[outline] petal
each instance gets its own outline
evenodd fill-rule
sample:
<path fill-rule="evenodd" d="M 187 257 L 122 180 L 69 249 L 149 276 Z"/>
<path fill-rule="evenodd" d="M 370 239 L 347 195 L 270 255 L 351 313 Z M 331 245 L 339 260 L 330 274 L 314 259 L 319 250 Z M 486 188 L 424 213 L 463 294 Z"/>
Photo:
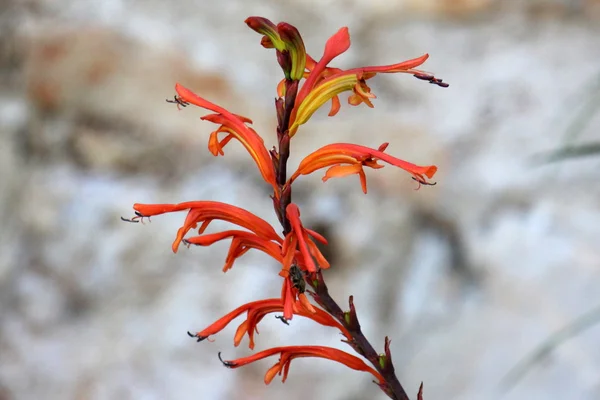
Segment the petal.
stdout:
<path fill-rule="evenodd" d="M 290 127 L 290 136 L 294 135 L 300 125 L 306 123 L 313 114 L 325 103 L 341 93 L 353 89 L 358 82 L 358 78 L 356 74 L 341 74 L 325 79 L 316 86 L 309 92 L 301 103 L 296 103 L 295 113 L 292 117 L 293 122 Z"/>
<path fill-rule="evenodd" d="M 134 204 L 134 209 L 140 214 L 147 217 L 162 214 L 168 212 L 182 211 L 188 209 L 189 211 L 183 226 L 178 231 L 177 236 L 173 244 L 173 251 L 176 252 L 180 243 L 189 230 L 195 228 L 198 222 L 203 222 L 200 232 L 204 230 L 212 220 L 217 219 L 222 220 L 236 224 L 253 232 L 264 239 L 275 241 L 281 244 L 282 240 L 269 223 L 252 213 L 244 209 L 225 203 L 209 201 L 193 201 L 176 204 Z"/>
<path fill-rule="evenodd" d="M 236 230 L 223 231 L 223 232 L 192 237 L 184 240 L 186 244 L 190 244 L 204 246 L 209 246 L 218 241 L 233 237 L 230 247 L 226 262 L 226 268 L 224 268 L 224 272 L 230 269 L 236 259 L 240 257 L 251 248 L 259 250 L 274 258 L 277 262 L 281 263 L 284 261 L 282 255 L 281 245 L 251 232 Z"/>
<path fill-rule="evenodd" d="M 277 374 L 281 372 L 281 364 L 278 362 L 269 369 L 265 375 L 264 380 L 265 384 L 270 384 L 270 383 Z"/>
<path fill-rule="evenodd" d="M 350 46 L 350 38 L 347 27 L 343 27 L 327 40 L 323 55 L 319 61 L 313 67 L 309 76 L 305 82 L 297 96 L 296 105 L 297 107 L 299 105 L 313 88 L 323 71 L 331 60 L 348 50 Z"/>
<path fill-rule="evenodd" d="M 281 39 L 278 32 L 277 26 L 272 22 L 266 18 L 262 17 L 251 16 L 246 19 L 245 22 L 250 28 L 256 32 L 261 34 L 269 38 L 271 44 L 280 51 L 285 51 L 285 44 Z"/>
<path fill-rule="evenodd" d="M 300 220 L 300 212 L 296 204 L 290 203 L 286 208 L 286 215 L 293 229 L 294 233 L 298 240 L 299 249 L 303 256 L 304 262 L 309 272 L 316 272 L 317 270 L 308 248 L 304 235 L 302 224 Z"/>
<path fill-rule="evenodd" d="M 225 315 L 203 330 L 195 334 L 195 336 L 202 340 L 221 331 L 223 329 L 234 319 L 238 317 L 238 316 L 252 308 L 262 307 L 267 305 L 272 304 L 280 299 L 267 299 L 244 304 Z"/>
<path fill-rule="evenodd" d="M 352 369 L 370 373 L 378 380 L 380 384 L 384 383 L 383 377 L 375 370 L 359 358 L 343 351 L 334 348 L 321 346 L 288 346 L 284 347 L 276 347 L 259 352 L 250 356 L 228 361 L 222 361 L 224 365 L 230 368 L 237 368 L 248 364 L 274 355 L 280 353 L 280 360 L 275 366 L 270 368 L 268 374 L 269 380 L 265 378 L 265 382 L 270 382 L 277 373 L 280 372 L 283 365 L 283 378 L 285 379 L 289 370 L 289 365 L 293 359 L 301 357 L 314 357 L 327 359 L 341 363 Z"/>
<path fill-rule="evenodd" d="M 380 160 L 405 170 L 413 175 L 418 181 L 422 183 L 426 182 L 424 175 L 431 179 L 438 169 L 435 165 L 426 166 L 419 166 L 397 158 L 378 150 L 354 144 L 342 143 L 335 143 L 321 148 L 310 154 L 302 160 L 297 170 L 290 179 L 290 183 L 300 175 L 306 175 L 324 167 L 335 166 L 342 164 L 352 164 L 360 163 L 366 166 L 370 166 L 374 160 Z M 343 173 L 345 169 L 334 169 L 333 174 L 338 173 Z"/>
<path fill-rule="evenodd" d="M 277 188 L 274 169 L 269 152 L 264 145 L 263 139 L 252 129 L 244 124 L 251 123 L 250 119 L 232 113 L 221 107 L 202 98 L 183 86 L 177 83 L 175 88 L 178 95 L 181 100 L 218 113 L 205 116 L 201 119 L 223 125 L 216 132 L 225 131 L 234 136 L 246 149 L 254 160 L 264 180 L 275 188 Z M 215 137 L 212 137 L 208 147 L 215 156 L 215 152 L 222 155 L 222 148 L 220 151 L 216 148 L 223 147 L 231 138 L 225 140 L 218 145 Z"/>
<path fill-rule="evenodd" d="M 337 178 L 360 173 L 363 169 L 360 163 L 348 165 L 335 165 L 329 168 L 326 172 L 322 180 L 324 182 L 331 178 Z"/>
<path fill-rule="evenodd" d="M 331 117 L 336 115 L 339 111 L 341 106 L 339 98 L 339 96 L 333 96 L 332 98 L 332 102 L 330 111 L 328 115 L 329 116 Z"/>
<path fill-rule="evenodd" d="M 287 23 L 283 22 L 277 25 L 277 28 L 282 41 L 284 42 L 291 58 L 291 64 L 290 78 L 293 80 L 300 80 L 304 75 L 306 60 L 306 53 L 304 44 L 301 35 L 295 27 Z"/>

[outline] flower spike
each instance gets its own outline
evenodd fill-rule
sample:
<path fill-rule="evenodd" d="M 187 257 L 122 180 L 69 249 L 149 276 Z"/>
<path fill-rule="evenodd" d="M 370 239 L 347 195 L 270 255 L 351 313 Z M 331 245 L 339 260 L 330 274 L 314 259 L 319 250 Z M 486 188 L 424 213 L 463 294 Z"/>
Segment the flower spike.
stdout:
<path fill-rule="evenodd" d="M 246 123 L 252 123 L 250 119 L 234 114 L 221 107 L 202 98 L 180 84 L 176 84 L 175 89 L 177 93 L 175 100 L 178 104 L 193 104 L 199 107 L 213 111 L 217 113 L 205 116 L 200 119 L 205 120 L 221 125 L 218 129 L 211 134 L 209 142 L 209 150 L 214 156 L 223 155 L 223 147 L 233 138 L 237 139 L 246 149 L 250 154 L 256 163 L 261 174 L 266 182 L 276 188 L 275 173 L 274 168 L 269 153 L 264 145 L 263 139 L 251 128 L 246 125 Z M 219 141 L 218 136 L 219 132 L 228 134 L 223 140 Z"/>
<path fill-rule="evenodd" d="M 269 384 L 276 375 L 282 375 L 282 382 L 286 381 L 291 361 L 296 358 L 307 357 L 314 357 L 323 358 L 339 362 L 354 370 L 362 371 L 370 373 L 376 378 L 380 385 L 385 383 L 385 381 L 379 372 L 368 366 L 360 359 L 343 351 L 334 348 L 321 346 L 287 346 L 285 347 L 276 347 L 259 352 L 250 356 L 228 361 L 224 361 L 219 354 L 219 358 L 225 367 L 232 368 L 236 368 L 244 366 L 256 361 L 272 356 L 276 354 L 280 354 L 279 361 L 266 372 L 264 380 L 265 384 Z"/>
<path fill-rule="evenodd" d="M 295 180 L 299 175 L 306 175 L 322 168 L 329 167 L 323 179 L 324 182 L 333 177 L 341 177 L 353 174 L 359 175 L 363 192 L 367 194 L 366 176 L 362 167 L 368 167 L 376 169 L 384 167 L 376 162 L 380 160 L 403 169 L 412 174 L 414 179 L 421 184 L 432 185 L 428 182 L 425 177 L 432 179 L 438 168 L 434 165 L 428 166 L 419 166 L 383 153 L 388 144 L 384 143 L 378 150 L 354 144 L 342 143 L 337 143 L 324 146 L 306 157 L 302 160 L 297 170 L 291 177 L 288 184 Z M 345 166 L 340 164 L 350 164 Z"/>

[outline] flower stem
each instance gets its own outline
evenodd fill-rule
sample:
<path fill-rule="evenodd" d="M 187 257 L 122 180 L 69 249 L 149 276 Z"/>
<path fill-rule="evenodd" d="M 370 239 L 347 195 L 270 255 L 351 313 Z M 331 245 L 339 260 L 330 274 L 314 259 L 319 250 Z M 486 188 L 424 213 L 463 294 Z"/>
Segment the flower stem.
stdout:
<path fill-rule="evenodd" d="M 382 357 L 378 354 L 362 332 L 355 313 L 351 297 L 350 304 L 350 321 L 346 320 L 346 315 L 341 308 L 330 295 L 321 271 L 318 271 L 310 276 L 305 276 L 306 282 L 313 288 L 315 300 L 330 314 L 348 329 L 353 339 L 349 345 L 358 353 L 366 358 L 386 380 L 378 386 L 393 400 L 410 400 L 401 384 L 396 376 L 389 351 L 389 343 L 386 337 L 386 355 Z M 280 217 L 284 235 L 289 233 L 291 228 L 285 212 L 287 207 L 291 202 L 291 187 L 286 187 L 287 175 L 287 163 L 290 153 L 290 138 L 288 132 L 290 119 L 298 91 L 298 81 L 287 80 L 285 100 L 283 104 L 283 112 L 277 128 L 277 133 L 279 145 L 278 152 L 278 159 L 276 163 L 277 182 L 281 196 L 275 210 Z"/>

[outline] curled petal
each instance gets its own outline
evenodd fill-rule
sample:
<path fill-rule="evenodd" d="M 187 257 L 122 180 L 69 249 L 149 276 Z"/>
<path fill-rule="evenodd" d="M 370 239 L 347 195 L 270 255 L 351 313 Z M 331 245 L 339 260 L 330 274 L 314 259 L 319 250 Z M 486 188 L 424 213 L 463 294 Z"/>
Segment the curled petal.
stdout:
<path fill-rule="evenodd" d="M 248 249 L 253 248 L 262 251 L 272 257 L 280 263 L 283 263 L 281 245 L 268 239 L 265 239 L 251 232 L 236 230 L 230 230 L 212 234 L 206 234 L 189 238 L 184 240 L 184 244 L 190 244 L 202 246 L 209 246 L 218 241 L 233 237 L 223 272 L 225 272 L 231 268 L 235 260 L 243 255 Z"/>
<path fill-rule="evenodd" d="M 272 22 L 266 18 L 253 16 L 248 18 L 244 21 L 250 28 L 256 32 L 261 34 L 268 38 L 270 45 L 280 51 L 285 51 L 285 43 L 281 39 L 276 25 Z M 266 47 L 264 43 L 262 43 L 266 41 L 261 39 L 261 44 Z"/>
<path fill-rule="evenodd" d="M 339 109 L 339 100 L 336 96 L 345 91 L 354 91 L 348 99 L 348 103 L 355 106 L 364 103 L 373 109 L 372 99 L 376 98 L 365 81 L 373 77 L 378 73 L 409 73 L 420 79 L 425 80 L 443 87 L 449 86 L 426 72 L 414 69 L 425 62 L 430 55 L 425 55 L 409 60 L 394 64 L 381 66 L 369 66 L 345 70 L 327 67 L 327 63 L 332 59 L 324 56 L 317 64 L 311 58 L 307 57 L 307 67 L 310 72 L 296 99 L 295 109 L 291 117 L 290 135 L 294 135 L 300 125 L 306 123 L 313 113 L 327 101 L 332 100 L 332 106 L 329 116 L 335 115 Z M 346 43 L 349 47 L 349 36 L 347 41 L 343 39 L 334 42 L 338 45 L 326 46 L 325 54 L 332 56 L 340 54 L 327 49 L 347 50 Z M 345 37 L 342 33 L 339 38 Z"/>
<path fill-rule="evenodd" d="M 292 117 L 293 122 L 290 127 L 290 136 L 294 135 L 300 125 L 306 123 L 315 112 L 325 103 L 341 93 L 353 89 L 358 82 L 358 78 L 356 74 L 342 74 L 342 75 L 330 77 L 324 80 L 308 93 L 305 98 L 294 110 L 295 112 Z"/>
<path fill-rule="evenodd" d="M 218 114 L 212 114 L 202 117 L 202 119 L 221 125 L 219 129 L 212 134 L 209 143 L 209 148 L 213 155 L 223 154 L 222 148 L 234 137 L 244 146 L 254 160 L 261 174 L 266 182 L 276 188 L 275 171 L 269 153 L 264 145 L 263 139 L 251 128 L 245 124 L 253 122 L 245 117 L 234 114 L 221 107 L 202 98 L 180 84 L 176 84 L 175 89 L 178 95 L 179 100 L 216 112 Z M 217 136 L 219 132 L 225 132 L 229 135 L 224 140 L 219 143 Z"/>
<path fill-rule="evenodd" d="M 223 329 L 233 320 L 245 312 L 253 308 L 267 307 L 278 301 L 280 302 L 280 299 L 268 299 L 247 303 L 241 306 L 228 313 L 203 330 L 198 332 L 193 336 L 198 338 L 198 339 L 202 340 L 219 332 Z"/>
<path fill-rule="evenodd" d="M 332 167 L 327 172 L 323 179 L 324 181 L 332 177 L 345 176 L 352 173 L 358 173 L 361 178 L 361 183 L 366 194 L 366 180 L 362 167 L 365 166 L 378 169 L 383 166 L 376 163 L 379 160 L 403 169 L 413 175 L 414 179 L 423 184 L 428 184 L 426 178 L 432 178 L 437 171 L 437 167 L 433 165 L 427 166 L 419 166 L 394 157 L 382 151 L 354 144 L 340 143 L 325 146 L 310 154 L 302 160 L 297 170 L 290 179 L 289 184 L 299 176 L 309 174 L 321 168 Z M 379 148 L 385 150 L 387 142 Z M 349 164 L 349 167 L 342 167 L 341 164 Z"/>
<path fill-rule="evenodd" d="M 254 333 L 257 333 L 257 325 L 267 314 L 282 312 L 284 311 L 284 306 L 280 298 L 272 298 L 248 303 L 241 306 L 228 313 L 203 330 L 198 332 L 191 336 L 199 339 L 200 341 L 218 333 L 236 318 L 247 312 L 246 320 L 237 328 L 233 344 L 237 347 L 245 335 L 248 334 L 249 340 L 249 348 L 254 349 Z M 313 307 L 304 296 L 304 300 L 300 299 L 298 305 L 294 304 L 295 309 L 294 314 L 313 320 L 321 325 L 335 328 L 339 330 L 349 342 L 352 338 L 348 330 L 329 314 L 321 309 Z"/>
<path fill-rule="evenodd" d="M 292 227 L 292 232 L 289 233 L 284 242 L 284 249 L 288 249 L 285 244 L 288 240 L 295 240 L 292 238 L 296 238 L 300 252 L 303 258 L 304 264 L 309 272 L 316 272 L 317 270 L 316 266 L 312 258 L 313 254 L 321 262 L 320 266 L 327 269 L 329 265 L 316 246 L 310 239 L 300 219 L 300 211 L 296 204 L 290 203 L 286 209 L 286 215 Z"/>
<path fill-rule="evenodd" d="M 350 37 L 347 27 L 341 27 L 334 35 L 330 37 L 326 43 L 323 55 L 319 61 L 314 65 L 314 60 L 310 59 L 309 65 L 312 66 L 311 72 L 298 94 L 296 101 L 296 106 L 299 105 L 313 88 L 319 79 L 321 74 L 326 68 L 329 63 L 336 57 L 348 50 L 350 46 Z"/>
<path fill-rule="evenodd" d="M 306 52 L 302 37 L 296 28 L 288 23 L 282 22 L 277 25 L 277 29 L 282 40 L 285 44 L 291 58 L 291 63 L 290 78 L 293 80 L 299 80 L 303 77 L 306 61 Z"/>
<path fill-rule="evenodd" d="M 198 223 L 203 223 L 199 229 L 201 235 L 211 221 L 217 219 L 233 223 L 249 230 L 264 239 L 281 243 L 282 240 L 269 223 L 252 213 L 244 209 L 225 203 L 209 201 L 193 201 L 176 204 L 134 204 L 134 210 L 145 217 L 171 212 L 190 210 L 183 225 L 178 231 L 177 236 L 173 244 L 173 251 L 176 252 L 179 245 L 189 230 L 196 228 Z"/>
<path fill-rule="evenodd" d="M 230 368 L 237 368 L 280 353 L 280 358 L 278 362 L 268 370 L 265 376 L 265 383 L 269 384 L 276 374 L 282 375 L 282 382 L 286 381 L 291 361 L 296 358 L 312 357 L 323 358 L 339 362 L 354 370 L 367 372 L 373 375 L 381 385 L 385 382 L 382 376 L 375 370 L 367 365 L 359 358 L 340 350 L 334 348 L 321 346 L 287 346 L 285 347 L 277 347 L 265 350 L 254 354 L 250 356 L 228 361 L 222 361 L 224 365 Z"/>

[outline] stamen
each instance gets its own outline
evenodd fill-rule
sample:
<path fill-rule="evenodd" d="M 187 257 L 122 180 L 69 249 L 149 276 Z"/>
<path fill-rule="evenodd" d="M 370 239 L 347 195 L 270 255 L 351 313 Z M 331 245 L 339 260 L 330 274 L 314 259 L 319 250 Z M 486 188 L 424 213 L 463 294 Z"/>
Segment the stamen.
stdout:
<path fill-rule="evenodd" d="M 449 84 L 443 82 L 443 79 L 440 79 L 436 78 L 432 75 L 417 73 L 418 74 L 413 74 L 414 77 L 418 79 L 427 81 L 431 84 L 434 84 L 444 88 L 449 87 Z"/>
<path fill-rule="evenodd" d="M 221 352 L 218 352 L 218 357 L 219 359 L 225 367 L 230 368 L 232 368 L 236 366 L 236 364 L 232 362 L 224 361 L 221 356 Z"/>
<path fill-rule="evenodd" d="M 204 337 L 202 336 L 198 336 L 198 334 L 192 334 L 191 332 L 187 331 L 188 337 L 189 335 L 192 339 L 193 338 L 197 339 L 197 342 L 200 342 L 208 338 L 208 336 Z"/>
<path fill-rule="evenodd" d="M 424 180 L 418 179 L 416 177 L 412 177 L 412 179 L 416 181 L 420 185 L 414 190 L 419 190 L 421 186 L 421 185 L 428 186 L 434 186 L 438 183 L 436 182 L 428 182 Z"/>
<path fill-rule="evenodd" d="M 178 111 L 182 109 L 179 107 L 187 107 L 190 103 L 185 101 L 179 97 L 180 96 L 175 95 L 173 100 L 166 99 L 166 102 L 174 104 L 177 104 Z"/>
<path fill-rule="evenodd" d="M 121 216 L 121 220 L 125 222 L 136 223 L 141 222 L 143 225 L 144 223 L 143 219 L 148 217 L 148 221 L 151 222 L 150 217 L 145 216 L 140 213 L 141 212 L 135 211 L 135 214 L 136 216 L 130 219 L 125 218 Z"/>

